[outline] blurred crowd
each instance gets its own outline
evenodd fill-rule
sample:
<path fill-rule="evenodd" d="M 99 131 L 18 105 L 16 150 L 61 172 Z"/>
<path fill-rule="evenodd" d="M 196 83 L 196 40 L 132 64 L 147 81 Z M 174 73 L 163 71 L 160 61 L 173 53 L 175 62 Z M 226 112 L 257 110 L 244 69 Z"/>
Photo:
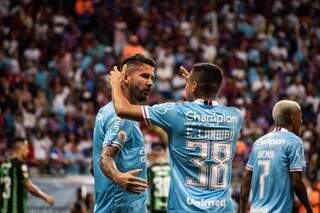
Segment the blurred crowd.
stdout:
<path fill-rule="evenodd" d="M 122 59 L 134 53 L 143 53 L 157 60 L 155 89 L 150 96 L 149 104 L 182 100 L 185 82 L 179 74 L 180 64 L 190 71 L 195 62 L 212 62 L 221 66 L 225 73 L 225 81 L 219 97 L 221 103 L 238 106 L 246 117 L 238 147 L 233 172 L 235 187 L 234 192 L 237 196 L 239 181 L 254 140 L 272 129 L 271 111 L 274 103 L 280 99 L 287 98 L 299 102 L 302 108 L 304 124 L 301 133 L 304 143 L 308 165 L 307 179 L 310 184 L 319 179 L 320 131 L 320 2 L 311 0 L 273 0 L 267 1 L 235 0 L 195 1 L 163 0 L 159 1 L 143 0 L 122 1 L 118 0 L 76 0 L 62 1 L 0 0 L 0 158 L 5 155 L 7 142 L 14 136 L 20 136 L 28 138 L 31 150 L 29 160 L 36 173 L 56 175 L 75 174 L 87 174 L 92 148 L 92 137 L 95 115 L 98 109 L 110 101 L 110 91 L 105 80 L 106 75 L 114 65 L 119 65 Z M 165 137 L 156 130 L 143 127 L 149 160 L 152 161 L 151 143 L 164 143 Z"/>

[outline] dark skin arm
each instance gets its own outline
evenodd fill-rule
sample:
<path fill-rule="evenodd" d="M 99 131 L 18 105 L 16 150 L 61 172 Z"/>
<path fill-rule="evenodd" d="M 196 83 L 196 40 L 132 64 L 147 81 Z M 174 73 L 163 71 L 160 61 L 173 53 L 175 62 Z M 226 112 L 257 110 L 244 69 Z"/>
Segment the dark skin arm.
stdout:
<path fill-rule="evenodd" d="M 51 206 L 54 204 L 55 200 L 53 197 L 47 194 L 42 191 L 29 179 L 25 181 L 24 184 L 27 190 L 33 195 L 43 200 Z"/>
<path fill-rule="evenodd" d="M 300 202 L 303 204 L 306 209 L 308 213 L 313 213 L 312 208 L 308 199 L 308 195 L 306 189 L 306 188 L 302 180 L 302 172 L 291 172 L 291 181 L 293 190 L 298 198 L 299 198 Z"/>
<path fill-rule="evenodd" d="M 100 168 L 104 174 L 104 175 L 108 177 L 126 191 L 137 194 L 144 192 L 147 187 L 148 187 L 147 182 L 147 181 L 141 178 L 134 176 L 144 171 L 141 169 L 137 169 L 133 170 L 123 173 L 118 170 L 114 161 L 114 159 L 117 155 L 119 152 L 120 148 L 117 146 L 107 146 L 103 148 L 100 159 Z"/>
<path fill-rule="evenodd" d="M 247 204 L 250 192 L 251 181 L 252 175 L 252 171 L 245 169 L 244 174 L 242 178 L 241 188 L 240 197 L 240 203 L 239 212 L 241 213 L 245 213 L 246 211 Z"/>

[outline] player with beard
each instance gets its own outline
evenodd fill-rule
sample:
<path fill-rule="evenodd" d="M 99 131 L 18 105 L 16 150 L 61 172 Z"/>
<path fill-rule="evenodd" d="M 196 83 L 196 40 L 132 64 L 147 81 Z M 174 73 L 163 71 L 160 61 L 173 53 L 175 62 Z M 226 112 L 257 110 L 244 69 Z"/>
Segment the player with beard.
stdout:
<path fill-rule="evenodd" d="M 223 79 L 223 72 L 218 66 L 208 63 L 199 63 L 194 65 L 192 71 L 184 74 L 187 81 L 185 90 L 188 101 L 179 103 L 165 103 L 152 106 L 140 105 L 133 105 L 125 98 L 120 89 L 120 85 L 123 80 L 123 75 L 115 69 L 111 73 L 112 97 L 117 115 L 121 117 L 139 121 L 145 121 L 146 124 L 153 124 L 159 126 L 165 130 L 169 138 L 169 156 L 170 154 L 171 176 L 167 212 L 207 212 L 228 213 L 233 212 L 233 205 L 231 197 L 231 187 L 232 163 L 235 154 L 236 146 L 243 119 L 241 112 L 235 107 L 228 107 L 215 101 Z"/>
<path fill-rule="evenodd" d="M 143 136 L 140 130 L 138 122 L 130 120 L 122 119 L 116 115 L 112 101 L 100 109 L 96 117 L 93 144 L 93 172 L 95 183 L 95 196 L 96 200 L 94 210 L 94 212 L 146 212 L 147 196 L 147 172 L 145 158 L 145 152 Z M 121 90 L 128 100 L 133 104 L 138 104 L 145 103 L 152 88 L 156 63 L 155 61 L 140 54 L 136 54 L 124 60 L 122 64 L 122 68 L 126 69 L 124 80 L 121 85 Z"/>

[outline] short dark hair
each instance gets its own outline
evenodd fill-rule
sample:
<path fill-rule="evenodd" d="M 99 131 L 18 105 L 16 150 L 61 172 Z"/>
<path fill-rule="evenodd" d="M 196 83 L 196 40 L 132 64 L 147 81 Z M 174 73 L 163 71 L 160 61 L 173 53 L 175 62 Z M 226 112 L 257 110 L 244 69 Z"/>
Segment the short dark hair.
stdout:
<path fill-rule="evenodd" d="M 151 148 L 152 150 L 156 150 L 157 148 L 157 150 L 161 149 L 162 150 L 166 150 L 167 147 L 165 143 L 162 142 L 158 143 L 160 142 L 156 143 L 152 143 Z"/>
<path fill-rule="evenodd" d="M 219 90 L 222 83 L 223 76 L 223 72 L 221 68 L 219 66 L 209 63 L 198 63 L 193 66 L 193 68 L 191 78 L 191 80 L 196 81 L 198 85 L 197 96 L 201 96 L 212 97 L 216 96 Z"/>
<path fill-rule="evenodd" d="M 129 58 L 124 59 L 121 65 L 121 69 L 125 64 L 130 65 L 130 64 L 137 65 L 145 64 L 150 65 L 150 66 L 155 68 L 156 67 L 156 63 L 153 59 L 148 57 L 141 54 L 135 54 L 128 57 Z"/>
<path fill-rule="evenodd" d="M 20 144 L 25 143 L 26 139 L 22 137 L 16 137 L 12 138 L 10 141 L 9 139 L 8 148 L 12 150 L 12 149 L 16 149 Z"/>

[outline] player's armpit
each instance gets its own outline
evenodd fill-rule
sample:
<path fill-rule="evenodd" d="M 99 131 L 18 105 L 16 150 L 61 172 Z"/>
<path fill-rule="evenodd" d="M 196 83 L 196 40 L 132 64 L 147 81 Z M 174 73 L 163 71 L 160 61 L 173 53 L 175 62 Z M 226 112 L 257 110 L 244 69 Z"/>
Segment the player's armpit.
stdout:
<path fill-rule="evenodd" d="M 240 197 L 240 208 L 239 212 L 241 213 L 245 213 L 246 212 L 246 208 L 250 192 L 251 181 L 252 175 L 252 171 L 245 169 L 244 174 L 242 178 L 241 188 Z"/>

